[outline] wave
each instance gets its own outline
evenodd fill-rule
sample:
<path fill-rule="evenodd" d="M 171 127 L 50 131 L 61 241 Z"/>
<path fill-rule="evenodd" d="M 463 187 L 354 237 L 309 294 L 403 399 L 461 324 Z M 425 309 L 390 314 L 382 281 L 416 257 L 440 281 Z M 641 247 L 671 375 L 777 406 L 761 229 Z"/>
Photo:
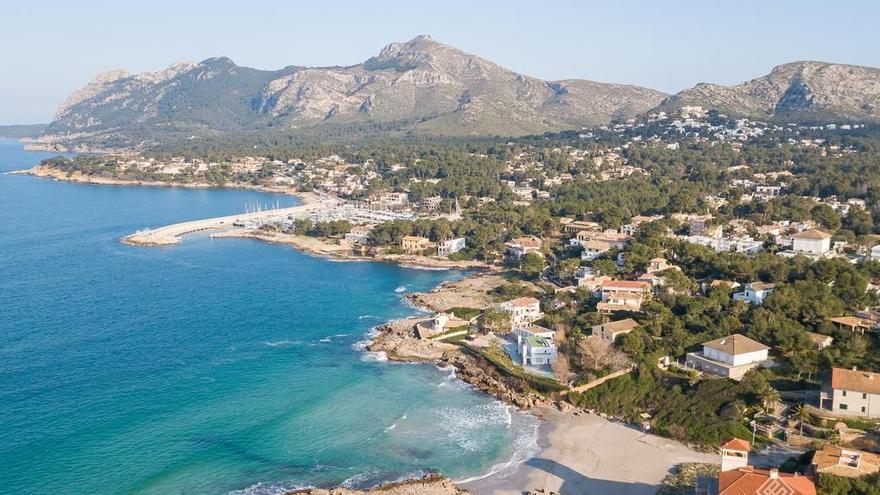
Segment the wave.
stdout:
<path fill-rule="evenodd" d="M 352 344 L 352 349 L 358 351 L 365 351 L 366 349 L 373 341 L 381 333 L 377 325 L 369 329 L 364 335 L 364 338 Z"/>
<path fill-rule="evenodd" d="M 284 347 L 298 345 L 302 343 L 301 341 L 293 340 L 281 340 L 279 341 L 265 341 L 264 344 L 270 347 Z"/>
<path fill-rule="evenodd" d="M 414 269 L 418 270 L 431 271 L 450 271 L 452 268 L 442 267 L 431 267 L 412 264 L 407 264 L 401 263 L 403 264 L 398 265 L 403 268 Z"/>
<path fill-rule="evenodd" d="M 326 337 L 319 339 L 319 341 L 317 342 L 324 343 L 329 343 L 333 342 L 333 341 L 331 337 Z"/>
<path fill-rule="evenodd" d="M 486 439 L 481 433 L 488 427 L 501 426 L 508 428 L 512 422 L 512 416 L 508 406 L 499 401 L 496 401 L 488 404 L 462 407 L 444 407 L 437 410 L 440 417 L 438 424 L 448 438 L 454 442 L 460 449 L 472 452 L 480 450 L 485 445 Z"/>
<path fill-rule="evenodd" d="M 314 488 L 313 485 L 293 483 L 273 483 L 269 484 L 260 482 L 240 490 L 235 490 L 228 492 L 228 495 L 283 495 L 296 490 L 301 490 Z"/>
<path fill-rule="evenodd" d="M 406 286 L 400 286 L 396 288 L 394 292 L 397 293 L 402 293 L 406 291 L 407 290 Z"/>
<path fill-rule="evenodd" d="M 368 362 L 387 362 L 388 360 L 387 354 L 383 351 L 374 351 L 376 352 L 369 351 L 365 351 L 361 357 L 361 361 Z"/>
<path fill-rule="evenodd" d="M 480 480 L 491 477 L 497 477 L 502 478 L 513 473 L 515 467 L 538 454 L 540 450 L 539 444 L 540 420 L 530 415 L 525 415 L 526 419 L 529 423 L 519 432 L 514 441 L 514 450 L 510 458 L 506 461 L 495 464 L 486 472 L 472 477 L 462 479 L 452 480 L 457 484 L 463 484 Z"/>

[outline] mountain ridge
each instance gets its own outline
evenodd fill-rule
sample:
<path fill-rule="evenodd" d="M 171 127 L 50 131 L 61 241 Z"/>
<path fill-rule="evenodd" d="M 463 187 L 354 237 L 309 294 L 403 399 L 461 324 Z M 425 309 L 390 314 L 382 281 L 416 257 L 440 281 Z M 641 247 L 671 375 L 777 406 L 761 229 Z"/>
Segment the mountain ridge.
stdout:
<path fill-rule="evenodd" d="M 410 40 L 388 44 L 375 56 L 353 66 L 309 67 L 290 65 L 278 70 L 259 70 L 239 66 L 226 57 L 212 57 L 196 64 L 188 62 L 176 63 L 160 71 L 132 74 L 119 70 L 103 73 L 64 101 L 41 139 L 60 147 L 77 143 L 135 148 L 146 147 L 162 140 L 267 129 L 295 132 L 320 132 L 322 127 L 386 127 L 393 124 L 399 133 L 451 136 L 518 135 L 599 125 L 615 119 L 634 117 L 658 104 L 666 94 L 637 86 L 578 80 L 546 81 L 511 71 L 488 60 L 420 35 Z"/>

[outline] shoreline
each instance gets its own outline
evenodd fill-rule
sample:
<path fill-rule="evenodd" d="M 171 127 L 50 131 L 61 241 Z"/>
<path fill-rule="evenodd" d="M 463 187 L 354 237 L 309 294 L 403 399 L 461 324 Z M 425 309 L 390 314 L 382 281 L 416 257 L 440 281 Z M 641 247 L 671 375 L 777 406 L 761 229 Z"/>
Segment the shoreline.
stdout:
<path fill-rule="evenodd" d="M 512 459 L 494 464 L 488 471 L 457 482 L 440 475 L 402 481 L 364 491 L 346 489 L 342 487 L 288 492 L 316 495 L 350 495 L 376 492 L 405 495 L 425 493 L 439 495 L 471 493 L 488 494 L 559 493 L 597 493 L 645 495 L 655 493 L 663 477 L 675 466 L 683 462 L 716 462 L 715 456 L 701 454 L 671 440 L 645 434 L 631 427 L 580 411 L 567 403 L 511 389 L 499 377 L 499 372 L 453 344 L 417 339 L 411 329 L 415 322 L 426 318 L 416 314 L 404 319 L 386 322 L 376 327 L 376 335 L 370 336 L 363 352 L 384 353 L 388 361 L 432 363 L 439 367 L 455 369 L 455 377 L 467 383 L 477 391 L 537 418 L 537 452 L 521 460 Z M 441 259 L 392 255 L 387 258 L 342 254 L 343 247 L 307 236 L 269 235 L 248 229 L 228 229 L 210 235 L 220 238 L 247 238 L 264 242 L 289 245 L 302 252 L 336 261 L 360 261 L 389 262 L 404 266 L 427 269 L 481 270 L 454 282 L 444 282 L 429 292 L 409 294 L 406 298 L 416 311 L 443 311 L 460 305 L 474 296 L 466 290 L 459 292 L 460 287 L 487 277 L 498 277 L 493 282 L 504 280 L 495 267 L 485 266 L 462 266 L 459 261 L 443 263 Z M 223 186 L 109 179 L 77 174 L 68 175 L 56 169 L 39 166 L 29 170 L 10 172 L 70 182 L 114 186 L 209 188 L 236 188 L 291 195 L 301 198 L 304 206 L 318 201 L 314 193 L 303 193 L 289 187 L 271 188 L 246 184 L 228 184 Z M 120 242 L 136 245 L 157 245 L 148 243 L 128 242 L 128 236 Z M 470 300 L 473 306 L 483 305 L 486 300 Z M 601 447 L 607 452 L 593 451 Z"/>

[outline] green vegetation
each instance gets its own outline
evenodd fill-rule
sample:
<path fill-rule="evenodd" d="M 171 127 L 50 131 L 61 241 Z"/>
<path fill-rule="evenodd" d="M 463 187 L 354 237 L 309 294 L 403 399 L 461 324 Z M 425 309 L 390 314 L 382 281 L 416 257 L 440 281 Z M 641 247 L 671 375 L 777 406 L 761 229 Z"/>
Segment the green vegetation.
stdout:
<path fill-rule="evenodd" d="M 513 363 L 510 359 L 508 355 L 501 350 L 485 349 L 476 347 L 464 342 L 459 342 L 462 348 L 467 352 L 475 356 L 481 357 L 489 362 L 497 369 L 505 375 L 516 379 L 526 386 L 527 388 L 543 395 L 549 395 L 557 393 L 568 388 L 552 379 L 532 374 L 527 372 L 520 366 Z"/>
<path fill-rule="evenodd" d="M 820 474 L 817 486 L 817 492 L 823 495 L 880 495 L 880 474 L 875 474 L 856 479 L 839 477 L 827 474 Z"/>

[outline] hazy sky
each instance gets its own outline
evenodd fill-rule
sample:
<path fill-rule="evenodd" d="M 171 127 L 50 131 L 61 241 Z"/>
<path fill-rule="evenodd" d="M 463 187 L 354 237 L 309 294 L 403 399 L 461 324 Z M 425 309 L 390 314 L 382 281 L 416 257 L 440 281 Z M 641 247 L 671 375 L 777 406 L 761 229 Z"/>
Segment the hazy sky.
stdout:
<path fill-rule="evenodd" d="M 58 103 L 98 73 L 120 67 L 133 72 L 160 69 L 176 61 L 199 61 L 212 56 L 226 55 L 240 65 L 272 69 L 290 65 L 353 65 L 375 55 L 387 42 L 408 40 L 418 34 L 430 34 L 433 38 L 494 61 L 515 71 L 546 79 L 578 78 L 642 85 L 673 93 L 699 82 L 736 83 L 767 73 L 774 65 L 795 60 L 819 60 L 880 67 L 880 40 L 877 36 L 880 1 L 674 1 L 668 0 L 596 2 L 558 0 L 554 2 L 455 0 L 416 1 L 262 1 L 91 1 L 0 0 L 0 43 L 5 61 L 0 79 L 0 123 L 49 122 Z"/>

